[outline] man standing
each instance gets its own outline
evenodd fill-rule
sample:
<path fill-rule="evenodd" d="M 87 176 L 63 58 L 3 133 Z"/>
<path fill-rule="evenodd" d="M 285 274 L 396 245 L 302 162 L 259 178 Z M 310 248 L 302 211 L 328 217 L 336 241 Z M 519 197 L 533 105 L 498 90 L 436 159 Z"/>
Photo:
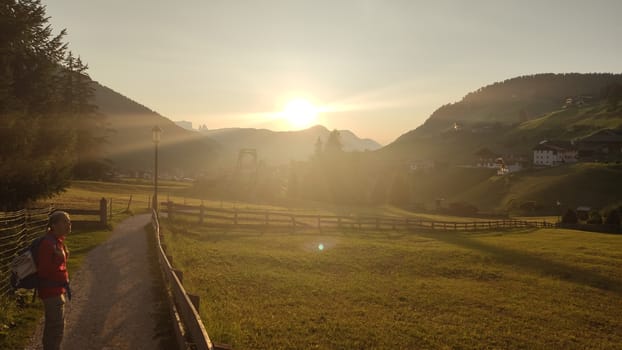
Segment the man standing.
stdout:
<path fill-rule="evenodd" d="M 68 252 L 64 244 L 65 236 L 71 232 L 71 223 L 69 215 L 62 211 L 55 211 L 49 217 L 46 236 L 42 239 L 38 251 L 38 274 L 40 285 L 38 289 L 39 295 L 43 302 L 45 310 L 45 323 L 43 335 L 43 344 L 44 350 L 59 350 L 63 339 L 65 320 L 64 308 L 67 295 L 70 299 L 69 281 L 67 267 Z"/>

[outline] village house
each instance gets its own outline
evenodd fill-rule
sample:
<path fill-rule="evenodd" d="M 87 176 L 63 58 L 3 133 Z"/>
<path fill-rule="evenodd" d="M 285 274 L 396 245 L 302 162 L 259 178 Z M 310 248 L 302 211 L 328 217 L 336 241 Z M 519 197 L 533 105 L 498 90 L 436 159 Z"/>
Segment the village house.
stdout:
<path fill-rule="evenodd" d="M 525 166 L 527 162 L 527 158 L 526 156 L 510 154 L 511 155 L 499 155 L 485 148 L 476 153 L 478 160 L 475 167 L 497 169 L 497 175 L 503 175 L 522 170 Z"/>
<path fill-rule="evenodd" d="M 593 134 L 578 140 L 576 142 L 579 158 L 583 160 L 596 160 L 600 161 L 615 160 L 622 160 L 622 130 L 603 129 Z"/>
<path fill-rule="evenodd" d="M 575 146 L 570 141 L 554 141 L 544 140 L 537 145 L 533 150 L 533 162 L 534 166 L 555 166 L 567 163 L 573 163 L 577 162 L 578 152 Z"/>
<path fill-rule="evenodd" d="M 410 172 L 421 171 L 426 171 L 435 167 L 435 162 L 431 160 L 414 160 L 416 161 L 411 161 L 409 164 L 409 170 Z"/>
<path fill-rule="evenodd" d="M 582 107 L 586 105 L 592 101 L 593 97 L 591 96 L 577 96 L 575 97 L 571 97 L 567 98 L 563 107 L 563 108 L 576 107 Z"/>

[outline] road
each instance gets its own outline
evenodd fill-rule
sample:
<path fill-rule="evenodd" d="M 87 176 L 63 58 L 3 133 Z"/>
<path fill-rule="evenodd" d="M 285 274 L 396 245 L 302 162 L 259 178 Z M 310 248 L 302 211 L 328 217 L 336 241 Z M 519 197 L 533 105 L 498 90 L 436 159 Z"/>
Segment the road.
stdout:
<path fill-rule="evenodd" d="M 63 349 L 68 350 L 103 349 L 161 349 L 157 326 L 157 317 L 154 317 L 154 311 L 159 309 L 154 292 L 154 278 L 149 268 L 148 247 L 147 235 L 143 227 L 150 221 L 150 215 L 146 214 L 132 217 L 117 225 L 109 239 L 104 243 L 89 252 L 80 271 L 71 275 L 73 298 L 66 306 L 66 326 Z M 33 336 L 28 350 L 42 349 L 41 343 L 42 323 Z"/>

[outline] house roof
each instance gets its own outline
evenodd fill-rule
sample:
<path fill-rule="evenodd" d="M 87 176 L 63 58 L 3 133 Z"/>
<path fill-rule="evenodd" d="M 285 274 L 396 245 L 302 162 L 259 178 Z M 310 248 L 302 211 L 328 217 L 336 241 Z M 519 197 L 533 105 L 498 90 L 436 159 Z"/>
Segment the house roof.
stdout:
<path fill-rule="evenodd" d="M 575 150 L 574 145 L 570 141 L 556 140 L 545 140 L 541 142 L 537 146 L 532 149 L 535 150 L 551 150 L 560 152 L 563 151 L 570 151 Z"/>
<path fill-rule="evenodd" d="M 608 129 L 603 129 L 591 135 L 585 137 L 579 140 L 580 143 L 622 143 L 622 131 L 618 130 Z"/>

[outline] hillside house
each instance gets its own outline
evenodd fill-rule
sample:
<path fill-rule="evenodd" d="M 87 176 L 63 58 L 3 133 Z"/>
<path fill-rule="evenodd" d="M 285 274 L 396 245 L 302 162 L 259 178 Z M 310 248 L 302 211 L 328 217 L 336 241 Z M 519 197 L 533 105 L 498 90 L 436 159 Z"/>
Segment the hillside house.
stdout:
<path fill-rule="evenodd" d="M 575 211 L 579 220 L 585 221 L 588 220 L 590 211 L 591 211 L 591 207 L 583 206 L 578 206 Z"/>
<path fill-rule="evenodd" d="M 533 164 L 536 166 L 555 166 L 567 163 L 575 163 L 578 159 L 578 152 L 575 146 L 570 141 L 552 141 L 544 140 L 537 145 L 533 150 Z"/>
<path fill-rule="evenodd" d="M 577 96 L 575 97 L 571 97 L 567 98 L 563 107 L 563 108 L 576 107 L 582 107 L 586 105 L 592 101 L 593 97 L 591 96 Z"/>
<path fill-rule="evenodd" d="M 475 167 L 497 169 L 497 175 L 503 175 L 522 170 L 525 166 L 527 162 L 527 158 L 526 156 L 510 154 L 511 155 L 499 155 L 485 148 L 477 152 L 478 160 Z"/>
<path fill-rule="evenodd" d="M 411 161 L 409 164 L 409 170 L 410 172 L 421 171 L 426 171 L 434 168 L 435 166 L 435 162 L 430 160 L 414 160 L 416 161 Z"/>
<path fill-rule="evenodd" d="M 579 158 L 587 160 L 622 160 L 622 131 L 609 129 L 604 129 L 581 139 L 577 140 L 576 145 L 577 143 Z"/>

